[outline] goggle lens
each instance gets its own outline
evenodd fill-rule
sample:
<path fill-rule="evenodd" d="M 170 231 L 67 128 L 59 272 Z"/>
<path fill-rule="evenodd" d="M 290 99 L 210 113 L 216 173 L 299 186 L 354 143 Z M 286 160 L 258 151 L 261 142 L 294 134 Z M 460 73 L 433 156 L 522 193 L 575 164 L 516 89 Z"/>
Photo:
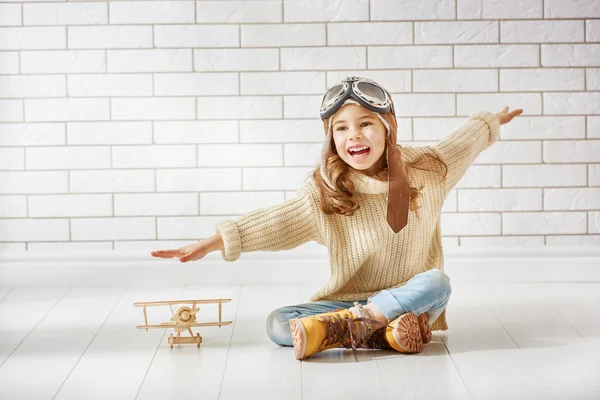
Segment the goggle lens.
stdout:
<path fill-rule="evenodd" d="M 382 102 L 384 102 L 386 98 L 386 95 L 384 91 L 380 88 L 370 83 L 366 82 L 358 82 L 357 87 L 360 91 L 366 95 L 377 99 L 381 101 Z"/>
<path fill-rule="evenodd" d="M 348 78 L 332 87 L 327 91 L 323 98 L 320 112 L 321 118 L 327 118 L 337 111 L 345 98 L 352 97 L 365 107 L 376 112 L 388 112 L 389 109 L 395 115 L 393 105 L 385 90 L 377 84 L 368 80 L 364 80 L 355 77 Z"/>
<path fill-rule="evenodd" d="M 329 102 L 330 100 L 339 95 L 342 91 L 344 87 L 344 85 L 342 84 L 338 84 L 331 88 L 326 94 L 323 100 L 323 103 Z"/>

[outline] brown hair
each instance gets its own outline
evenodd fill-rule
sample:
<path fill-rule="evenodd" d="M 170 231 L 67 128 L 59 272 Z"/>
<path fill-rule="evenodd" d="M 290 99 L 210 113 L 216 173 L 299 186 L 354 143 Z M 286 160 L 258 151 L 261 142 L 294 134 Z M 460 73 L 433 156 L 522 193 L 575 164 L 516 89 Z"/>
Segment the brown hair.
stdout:
<path fill-rule="evenodd" d="M 333 140 L 325 157 L 325 169 L 329 179 L 336 190 L 332 190 L 322 176 L 318 166 L 315 170 L 312 175 L 317 185 L 320 195 L 321 210 L 326 214 L 338 214 L 348 216 L 352 216 L 360 207 L 360 202 L 361 198 L 360 193 L 355 192 L 354 184 L 349 176 L 351 166 L 341 159 L 336 150 Z M 434 150 L 429 149 L 427 152 L 420 155 L 414 160 L 409 162 L 405 162 L 409 176 L 412 168 L 429 171 L 436 172 L 441 175 L 441 181 L 446 178 L 447 170 L 447 165 Z M 416 211 L 417 207 L 415 201 L 418 197 L 420 188 L 415 188 L 411 186 L 411 210 Z M 377 178 L 382 179 L 387 179 L 387 165 L 377 173 Z M 385 157 L 387 148 L 382 156 Z"/>

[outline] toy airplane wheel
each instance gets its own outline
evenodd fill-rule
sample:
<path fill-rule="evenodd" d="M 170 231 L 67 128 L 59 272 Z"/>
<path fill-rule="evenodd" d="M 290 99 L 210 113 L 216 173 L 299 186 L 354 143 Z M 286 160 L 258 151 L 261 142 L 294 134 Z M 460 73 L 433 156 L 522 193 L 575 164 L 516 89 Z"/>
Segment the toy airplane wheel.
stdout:
<path fill-rule="evenodd" d="M 199 333 L 196 334 L 196 340 L 197 346 L 199 349 L 201 342 L 202 344 L 202 339 Z"/>
<path fill-rule="evenodd" d="M 170 348 L 173 348 L 174 343 L 174 339 L 173 334 L 170 334 L 169 338 L 168 339 L 168 343 L 170 344 Z"/>

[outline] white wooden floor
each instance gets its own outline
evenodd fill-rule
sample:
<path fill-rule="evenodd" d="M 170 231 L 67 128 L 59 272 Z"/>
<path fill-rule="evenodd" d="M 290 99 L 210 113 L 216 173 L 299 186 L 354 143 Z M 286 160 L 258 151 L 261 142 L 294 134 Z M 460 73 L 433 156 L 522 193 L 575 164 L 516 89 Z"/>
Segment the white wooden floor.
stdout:
<path fill-rule="evenodd" d="M 436 399 L 600 399 L 600 283 L 477 284 L 453 283 L 453 293 L 448 309 L 449 331 L 435 333 L 433 340 L 422 353 L 410 356 L 381 351 L 360 351 L 357 364 L 349 350 L 336 349 L 323 352 L 302 362 L 296 361 L 292 349 L 279 347 L 271 343 L 265 333 L 265 317 L 275 307 L 303 302 L 314 288 L 293 286 L 66 288 L 29 289 L 0 288 L 0 399 L 166 399 Z M 169 349 L 164 330 L 142 331 L 134 328 L 144 320 L 141 309 L 133 307 L 133 301 L 231 296 L 233 302 L 224 305 L 224 319 L 234 319 L 234 325 L 200 330 L 204 340 L 201 349 L 191 346 Z M 168 321 L 168 309 L 149 309 L 150 322 Z M 202 321 L 216 317 L 216 309 L 208 306 L 198 314 Z"/>

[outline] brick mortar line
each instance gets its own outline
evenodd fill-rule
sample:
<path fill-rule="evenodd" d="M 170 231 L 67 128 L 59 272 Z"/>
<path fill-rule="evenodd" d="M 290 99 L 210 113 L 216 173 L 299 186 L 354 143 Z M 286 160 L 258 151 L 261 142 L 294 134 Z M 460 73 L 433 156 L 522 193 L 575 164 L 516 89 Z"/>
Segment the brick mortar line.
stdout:
<path fill-rule="evenodd" d="M 198 193 L 207 194 L 231 195 L 246 194 L 269 194 L 285 192 L 294 192 L 298 189 L 260 189 L 238 190 L 173 190 L 156 192 L 153 188 L 147 191 L 120 192 L 82 192 L 84 191 L 75 192 L 71 191 L 62 193 L 57 192 L 51 193 L 26 192 L 0 193 L 0 197 L 31 196 L 67 196 L 71 195 L 76 196 L 100 196 L 112 194 L 119 196 L 129 196 L 163 194 L 194 194 Z M 523 191 L 560 190 L 568 190 L 591 189 L 600 190 L 600 186 L 539 186 L 537 187 L 526 186 L 522 187 L 474 187 L 456 188 L 451 191 L 459 192 L 470 191 L 470 192 L 481 191 L 514 191 L 519 190 Z M 578 211 L 576 210 L 565 210 L 568 211 Z"/>
<path fill-rule="evenodd" d="M 77 100 L 84 99 L 106 99 L 127 100 L 170 99 L 177 98 L 184 99 L 224 97 L 250 97 L 305 96 L 310 96 L 319 97 L 323 94 L 241 94 L 223 95 L 217 94 L 213 95 L 197 94 L 173 94 L 163 95 L 145 96 L 126 95 L 124 96 L 109 95 L 87 96 L 69 96 L 71 95 L 49 97 L 45 96 L 33 97 L 2 97 L 0 100 L 4 101 L 49 100 L 58 100 L 58 101 L 70 99 Z M 600 95 L 600 90 L 596 91 L 591 91 L 540 91 L 518 92 L 495 92 L 491 91 L 485 92 L 393 92 L 391 96 L 418 95 L 431 95 L 474 96 L 505 95 L 542 95 L 546 94 L 563 95 L 585 94 Z M 417 115 L 397 116 L 397 118 L 433 118 L 471 116 L 466 114 L 459 115 L 455 108 L 455 115 L 437 115 L 433 116 L 423 115 Z M 541 114 L 525 114 L 524 117 L 547 116 L 585 116 L 589 115 L 594 116 L 600 115 L 587 113 L 581 114 Z M 55 122 L 41 120 L 39 122 Z M 78 122 L 83 120 L 73 121 L 68 122 Z M 185 120 L 184 118 L 173 120 Z M 297 118 L 300 119 L 311 119 L 309 118 Z M 540 98 L 543 103 L 543 96 Z M 137 119 L 129 121 L 139 121 Z"/>
<path fill-rule="evenodd" d="M 445 47 L 456 46 L 460 47 L 479 46 L 495 47 L 504 46 L 567 46 L 584 45 L 590 47 L 595 47 L 600 45 L 600 41 L 596 42 L 503 42 L 499 43 L 495 42 L 473 42 L 467 43 L 456 42 L 446 43 L 442 42 L 436 43 L 415 43 L 379 44 L 375 43 L 371 44 L 343 44 L 301 45 L 291 46 L 281 45 L 259 46 L 188 46 L 176 45 L 160 47 L 151 46 L 135 47 L 62 47 L 58 48 L 54 47 L 36 48 L 9 48 L 1 49 L 0 51 L 77 51 L 90 50 L 131 51 L 154 50 L 182 50 L 187 49 L 212 50 L 262 50 L 275 48 L 286 49 L 305 49 L 310 50 L 315 49 L 332 50 L 344 48 L 365 47 L 408 47 L 412 48 L 419 47 Z"/>
<path fill-rule="evenodd" d="M 358 20 L 347 20 L 333 21 L 325 20 L 301 21 L 288 20 L 276 21 L 262 22 L 248 21 L 234 22 L 212 21 L 198 21 L 196 17 L 194 23 L 187 20 L 175 21 L 162 21 L 158 20 L 138 21 L 126 21 L 114 23 L 110 23 L 110 13 L 106 16 L 109 22 L 103 23 L 32 24 L 13 26 L 2 26 L 2 28 L 46 28 L 91 27 L 139 27 L 156 25 L 159 26 L 195 26 L 202 27 L 207 26 L 211 27 L 218 26 L 222 27 L 239 26 L 275 26 L 298 25 L 315 25 L 327 23 L 334 25 L 386 24 L 433 23 L 439 24 L 474 23 L 478 23 L 482 24 L 494 22 L 520 22 L 524 23 L 557 22 L 563 22 L 588 21 L 594 21 L 600 19 L 600 16 L 587 16 L 565 17 L 547 18 L 543 17 L 523 18 L 497 18 L 491 17 L 475 19 L 469 18 L 435 19 L 372 19 L 370 8 L 368 19 Z M 78 3 L 66 2 L 42 3 L 37 4 L 76 4 Z M 140 2 L 140 4 L 147 3 L 152 3 L 153 1 Z M 112 1 L 106 1 L 110 5 Z"/>
<path fill-rule="evenodd" d="M 589 69 L 600 69 L 600 65 L 596 66 L 578 65 L 580 66 L 556 66 L 542 67 L 536 66 L 504 67 L 500 66 L 450 67 L 415 67 L 385 68 L 367 69 L 369 68 L 347 69 L 303 70 L 299 69 L 289 70 L 251 70 L 243 71 L 237 70 L 205 71 L 191 70 L 181 71 L 183 70 L 160 71 L 153 70 L 127 71 L 103 71 L 79 72 L 59 71 L 16 73 L 10 73 L 0 74 L 0 77 L 41 76 L 47 76 L 67 74 L 77 76 L 84 75 L 143 75 L 147 74 L 210 75 L 222 75 L 243 74 L 250 75 L 280 73 L 291 74 L 303 73 L 306 74 L 332 73 L 345 72 L 350 70 L 359 71 L 370 73 L 397 73 L 400 71 L 436 72 L 447 71 L 451 72 L 455 71 L 464 73 L 476 71 L 496 71 L 529 70 L 533 72 L 545 71 L 552 72 L 555 70 L 584 70 L 585 73 Z M 582 91 L 596 92 L 600 90 L 591 90 L 583 89 Z M 518 93 L 518 91 L 506 91 L 502 93 Z M 90 50 L 88 51 L 105 52 L 107 50 Z M 555 92 L 565 92 L 570 90 L 561 90 Z M 288 95 L 302 95 L 295 93 L 291 93 Z M 6 52 L 17 52 L 12 50 Z M 523 91 L 526 93 L 530 91 Z"/>

